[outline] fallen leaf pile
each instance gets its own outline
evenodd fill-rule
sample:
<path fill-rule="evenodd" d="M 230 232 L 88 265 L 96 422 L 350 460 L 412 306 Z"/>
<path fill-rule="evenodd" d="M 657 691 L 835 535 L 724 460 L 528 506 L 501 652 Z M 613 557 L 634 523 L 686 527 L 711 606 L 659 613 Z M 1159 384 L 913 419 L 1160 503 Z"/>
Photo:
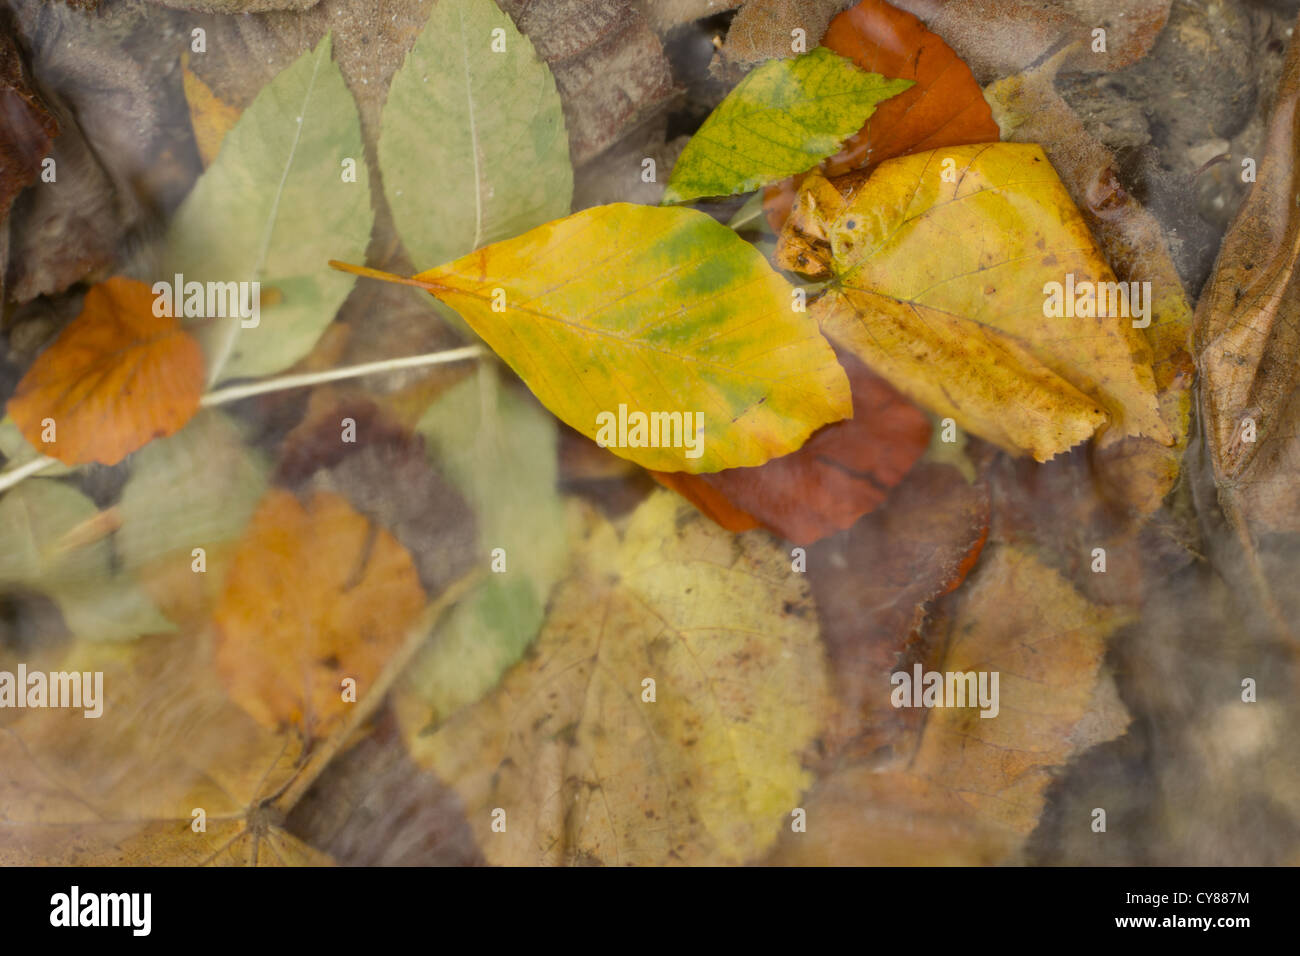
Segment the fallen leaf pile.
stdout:
<path fill-rule="evenodd" d="M 1183 237 L 1134 178 L 1166 145 L 1152 113 L 1150 142 L 1131 142 L 1124 82 L 1178 44 L 1204 54 L 1183 4 L 934 0 L 420 0 L 72 5 L 13 0 L 13 36 L 0 30 L 0 270 L 5 338 L 0 354 L 0 673 L 78 671 L 84 707 L 10 704 L 0 677 L 0 861 L 8 865 L 303 865 L 455 862 L 500 865 L 979 865 L 1300 859 L 1282 836 L 1257 853 L 1227 824 L 1187 846 L 1239 796 L 1289 824 L 1299 764 L 1276 742 L 1295 713 L 1297 494 L 1295 121 L 1300 43 L 1292 42 L 1272 108 L 1204 148 L 1207 170 L 1260 130 L 1259 171 L 1198 301 Z M 1164 840 L 1139 847 L 1134 821 Z"/>

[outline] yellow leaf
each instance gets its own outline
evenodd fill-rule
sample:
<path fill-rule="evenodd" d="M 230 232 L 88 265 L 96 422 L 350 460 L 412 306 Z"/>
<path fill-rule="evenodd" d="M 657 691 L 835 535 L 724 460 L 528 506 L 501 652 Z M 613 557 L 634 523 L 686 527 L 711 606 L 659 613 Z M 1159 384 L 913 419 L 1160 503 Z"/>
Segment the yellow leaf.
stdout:
<path fill-rule="evenodd" d="M 809 313 L 797 310 L 795 290 L 752 246 L 707 215 L 686 208 L 658 208 L 619 203 L 586 209 L 407 280 L 336 263 L 347 271 L 421 286 L 455 309 L 555 415 L 587 436 L 602 442 L 601 416 L 617 417 L 629 440 L 610 442 L 610 451 L 654 470 L 700 473 L 759 464 L 798 449 L 816 428 L 853 414 L 847 377 Z M 634 445 L 634 415 L 688 413 L 703 422 L 702 448 L 687 448 L 693 429 L 654 444 Z"/>
<path fill-rule="evenodd" d="M 814 308 L 824 331 L 921 404 L 1008 451 L 1045 460 L 1087 438 L 1104 426 L 1103 445 L 1131 435 L 1147 435 L 1167 444 L 1173 439 L 1158 411 L 1150 347 L 1128 314 L 1050 316 L 1049 283 L 1059 283 L 1061 301 L 1069 288 L 1097 290 L 1092 311 L 1122 311 L 1103 291 L 1116 281 L 1055 172 L 1038 146 L 999 143 L 950 147 L 887 161 L 846 201 L 819 173 L 808 176 L 784 233 L 778 261 L 792 269 L 831 276 L 830 288 Z"/>
<path fill-rule="evenodd" d="M 204 168 L 209 167 L 219 151 L 225 136 L 240 117 L 241 110 L 221 100 L 203 80 L 190 69 L 188 53 L 182 57 L 182 76 L 184 92 L 189 109 L 197 148 Z"/>
<path fill-rule="evenodd" d="M 811 595 L 776 542 L 761 531 L 733 538 L 669 491 L 658 491 L 635 512 L 621 543 L 612 527 L 599 518 L 574 575 L 558 587 L 537 645 L 492 694 L 455 715 L 430 734 L 422 734 L 430 709 L 411 694 L 397 699 L 412 756 L 457 788 L 488 861 L 499 864 L 574 864 L 739 863 L 756 857 L 771 845 L 811 778 L 799 760 L 826 718 L 827 678 Z M 504 809 L 506 832 L 493 832 L 493 810 Z"/>

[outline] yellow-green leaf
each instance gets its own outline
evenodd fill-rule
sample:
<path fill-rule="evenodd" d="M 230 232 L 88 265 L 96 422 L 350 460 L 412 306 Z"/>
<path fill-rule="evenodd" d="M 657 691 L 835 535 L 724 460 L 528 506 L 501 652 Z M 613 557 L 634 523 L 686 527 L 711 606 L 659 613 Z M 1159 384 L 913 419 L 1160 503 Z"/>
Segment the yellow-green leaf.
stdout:
<path fill-rule="evenodd" d="M 824 331 L 919 403 L 1010 452 L 1046 460 L 1103 429 L 1103 445 L 1131 435 L 1145 435 L 1167 444 L 1173 439 L 1159 414 L 1150 347 L 1134 323 L 1142 321 L 1137 312 L 1112 306 L 1107 285 L 1117 281 L 1053 169 L 1037 145 L 998 143 L 945 148 L 884 162 L 848 201 L 819 173 L 808 176 L 782 238 L 777 262 L 812 275 L 830 275 L 829 291 L 813 307 Z M 1110 315 L 1050 315 L 1049 283 L 1072 284 L 1079 294 L 1088 287 Z M 1151 302 L 1150 289 L 1133 306 Z"/>
<path fill-rule="evenodd" d="M 591 208 L 405 280 L 422 286 L 457 311 L 556 416 L 619 455 L 654 470 L 700 472 L 755 465 L 795 450 L 820 426 L 852 415 L 848 379 L 810 314 L 800 310 L 795 290 L 755 249 L 713 219 L 691 209 L 647 207 L 621 203 Z M 655 435 L 637 433 L 635 415 L 665 415 L 690 413 L 702 432 L 663 423 L 659 446 L 631 444 Z M 393 279 L 385 274 L 346 266 L 361 274 Z M 609 430 L 610 416 L 629 427 Z"/>
<path fill-rule="evenodd" d="M 724 196 L 749 191 L 808 169 L 837 151 L 843 141 L 860 130 L 879 103 L 911 87 L 914 81 L 888 78 L 859 69 L 852 61 L 820 46 L 807 54 L 790 60 L 770 60 L 747 75 L 709 116 L 686 147 L 674 167 L 664 197 L 664 202 L 682 202 L 709 196 Z"/>

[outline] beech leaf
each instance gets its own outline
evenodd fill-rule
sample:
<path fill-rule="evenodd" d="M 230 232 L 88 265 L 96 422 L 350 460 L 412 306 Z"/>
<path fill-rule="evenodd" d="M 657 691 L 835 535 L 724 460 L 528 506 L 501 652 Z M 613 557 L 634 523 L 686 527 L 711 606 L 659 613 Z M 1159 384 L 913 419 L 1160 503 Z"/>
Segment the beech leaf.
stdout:
<path fill-rule="evenodd" d="M 146 284 L 117 276 L 95 286 L 87 293 L 82 312 L 32 364 L 6 408 L 29 444 L 69 466 L 93 461 L 113 465 L 154 438 L 174 433 L 196 413 L 203 385 L 203 357 L 198 345 L 173 317 L 154 315 L 154 296 Z"/>
<path fill-rule="evenodd" d="M 751 245 L 705 214 L 685 208 L 655 208 L 620 203 L 590 208 L 408 279 L 336 263 L 359 274 L 421 286 L 457 311 L 556 416 L 592 439 L 616 417 L 620 434 L 626 410 L 628 440 L 650 440 L 648 431 L 632 432 L 632 415 L 688 413 L 703 421 L 702 440 L 693 456 L 689 426 L 678 445 L 616 447 L 613 432 L 604 431 L 612 452 L 651 469 L 697 473 L 760 463 L 798 448 L 816 427 L 852 414 L 847 377 L 808 313 L 794 311 L 794 290 Z"/>
<path fill-rule="evenodd" d="M 913 86 L 912 81 L 891 79 L 859 69 L 851 61 L 820 46 L 805 55 L 789 60 L 771 60 L 751 72 L 734 88 L 694 135 L 675 165 L 662 201 L 669 203 L 746 192 L 808 169 L 837 150 L 846 137 L 860 129 L 879 103 Z"/>
<path fill-rule="evenodd" d="M 621 541 L 612 527 L 597 517 L 573 575 L 557 589 L 536 649 L 485 699 L 455 715 L 433 734 L 422 734 L 428 710 L 409 696 L 398 697 L 399 714 L 411 754 L 458 790 L 485 856 L 493 863 L 519 865 L 591 863 L 613 865 L 738 863 L 753 859 L 771 844 L 811 778 L 800 761 L 827 713 L 827 676 L 807 584 L 789 570 L 787 553 L 762 532 L 734 539 L 668 491 L 658 491 L 637 508 Z M 494 807 L 509 808 L 506 833 L 491 833 Z"/>
<path fill-rule="evenodd" d="M 274 489 L 263 499 L 234 558 L 214 619 L 217 630 L 216 668 L 234 700 L 264 726 L 296 725 L 306 739 L 322 738 L 342 723 L 351 704 L 342 693 L 342 679 L 351 678 L 357 688 L 370 688 L 382 666 L 405 642 L 426 601 L 412 557 L 389 532 L 373 525 L 341 496 L 318 490 L 304 505 L 289 491 Z"/>
<path fill-rule="evenodd" d="M 1069 196 L 1038 146 L 997 143 L 950 147 L 887 161 L 847 200 L 819 173 L 810 174 L 802 185 L 796 211 L 784 227 L 777 261 L 803 272 L 831 277 L 830 288 L 812 309 L 829 336 L 922 405 L 1008 451 L 1044 461 L 1086 439 L 1104 425 L 1103 444 L 1142 434 L 1168 445 L 1173 437 L 1159 413 L 1150 347 L 1130 315 L 1049 316 L 1049 283 L 1057 282 L 1059 299 L 1073 276 L 1071 310 L 1086 288 L 1116 281 Z M 1110 311 L 1106 294 L 1097 294 L 1092 311 Z"/>

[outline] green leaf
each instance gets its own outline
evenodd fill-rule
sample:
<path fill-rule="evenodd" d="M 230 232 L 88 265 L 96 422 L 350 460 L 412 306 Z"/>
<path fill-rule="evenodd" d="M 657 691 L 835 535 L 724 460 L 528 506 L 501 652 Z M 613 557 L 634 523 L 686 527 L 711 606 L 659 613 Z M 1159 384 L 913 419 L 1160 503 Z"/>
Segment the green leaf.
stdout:
<path fill-rule="evenodd" d="M 43 453 L 30 444 L 24 437 L 11 417 L 6 416 L 0 423 L 0 453 L 5 459 L 4 470 L 7 471 L 21 466 L 38 458 L 45 457 Z M 55 463 L 35 473 L 33 477 L 49 478 L 63 476 L 71 473 L 76 469 L 55 461 Z"/>
<path fill-rule="evenodd" d="M 416 263 L 440 263 L 455 259 L 487 243 L 512 236 L 569 212 L 573 187 L 573 177 L 560 99 L 551 73 L 529 42 L 491 0 L 440 0 L 401 69 L 395 74 L 383 114 L 378 155 L 384 188 L 399 233 Z M 493 29 L 505 31 L 505 53 L 491 50 Z"/>
<path fill-rule="evenodd" d="M 456 310 L 556 416 L 618 454 L 651 469 L 697 473 L 759 464 L 798 449 L 814 429 L 852 414 L 848 381 L 831 347 L 807 312 L 799 311 L 793 288 L 753 247 L 710 217 L 692 209 L 649 207 L 621 203 L 590 208 L 403 281 L 415 281 Z M 633 415 L 658 416 L 659 444 L 632 430 Z M 610 419 L 619 419 L 618 436 L 610 433 Z M 664 419 L 675 414 L 679 423 L 673 430 Z M 361 274 L 397 278 L 362 268 Z"/>
<path fill-rule="evenodd" d="M 795 59 L 770 60 L 747 75 L 720 104 L 691 139 L 673 169 L 663 200 L 664 204 L 746 192 L 806 170 L 834 153 L 849 136 L 859 131 L 879 103 L 908 89 L 914 82 L 863 71 L 851 61 L 821 46 Z"/>
<path fill-rule="evenodd" d="M 177 434 L 152 442 L 132 457 L 130 474 L 118 505 L 122 523 L 116 535 L 117 548 L 127 568 L 136 568 L 176 552 L 188 566 L 193 547 L 209 547 L 239 537 L 258 504 L 269 480 L 265 458 L 247 447 L 235 425 L 223 414 L 211 409 L 202 411 Z"/>
<path fill-rule="evenodd" d="M 93 641 L 129 640 L 142 635 L 175 631 L 173 626 L 129 577 L 114 573 L 111 541 L 105 538 L 77 546 L 64 541 L 65 534 L 99 514 L 92 500 L 61 481 L 27 482 L 17 486 L 0 498 L 0 589 L 10 584 L 42 592 L 57 602 L 68 627 L 76 636 Z"/>
<path fill-rule="evenodd" d="M 478 699 L 497 684 L 502 674 L 518 661 L 539 632 L 550 590 L 564 569 L 567 547 L 562 506 L 557 490 L 557 425 L 527 394 L 499 386 L 496 369 L 486 364 L 470 379 L 449 390 L 426 413 L 416 429 L 426 438 L 433 460 L 471 504 L 477 516 L 485 567 L 493 548 L 505 550 L 506 573 L 489 573 L 481 586 L 459 602 L 407 670 L 406 687 L 431 706 L 435 721 Z"/>
<path fill-rule="evenodd" d="M 200 325 L 200 336 L 209 360 L 209 382 L 274 373 L 294 363 L 311 349 L 350 291 L 354 280 L 324 268 L 330 257 L 342 253 L 359 260 L 365 255 L 373 220 L 359 116 L 337 66 L 331 59 L 331 40 L 328 36 L 312 51 L 305 53 L 264 88 L 226 136 L 215 162 L 205 171 L 176 214 L 168 232 L 161 279 L 170 283 L 177 273 L 187 282 L 261 282 L 260 323 L 245 329 L 238 318 L 213 319 Z M 344 182 L 345 160 L 354 160 L 356 182 Z"/>

